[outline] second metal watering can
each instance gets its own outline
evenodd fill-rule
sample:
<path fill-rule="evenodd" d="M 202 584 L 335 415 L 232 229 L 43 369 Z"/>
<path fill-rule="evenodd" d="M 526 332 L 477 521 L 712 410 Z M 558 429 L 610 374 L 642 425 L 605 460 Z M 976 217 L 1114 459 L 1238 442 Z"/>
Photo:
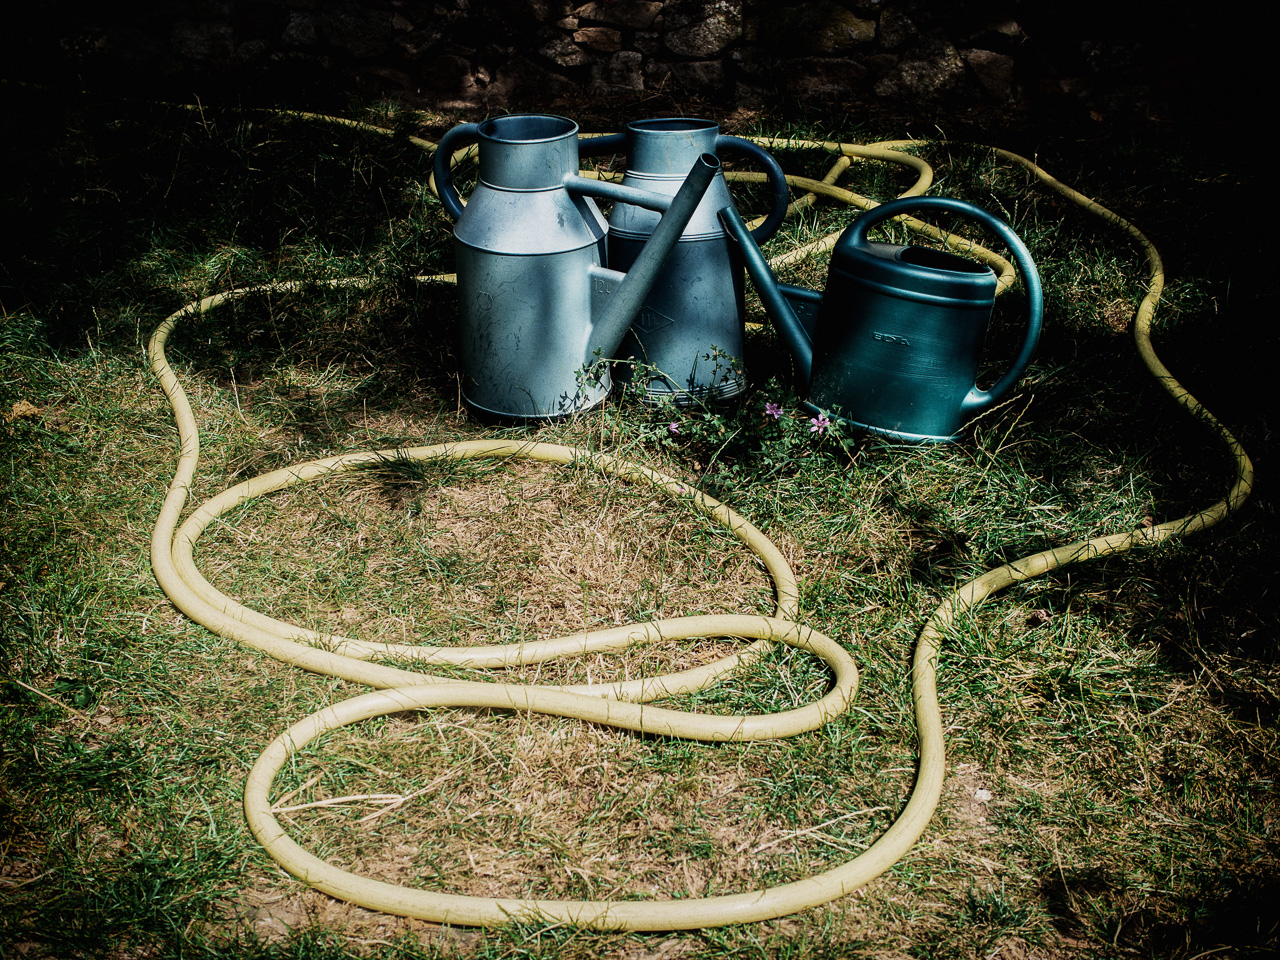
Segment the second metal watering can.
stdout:
<path fill-rule="evenodd" d="M 693 158 L 687 177 L 675 197 L 578 177 L 578 126 L 569 119 L 544 115 L 512 115 L 454 127 L 441 139 L 434 157 L 434 176 L 441 202 L 456 222 L 454 230 L 459 297 L 462 392 L 468 407 L 479 415 L 504 419 L 537 419 L 569 415 L 596 406 L 611 389 L 607 359 L 616 352 L 662 265 L 719 169 L 719 159 L 708 153 Z M 628 273 L 604 267 L 606 224 L 592 196 L 666 212 Z M 452 180 L 449 161 L 456 150 L 473 142 L 479 147 L 479 181 L 464 207 Z"/>
<path fill-rule="evenodd" d="M 1038 272 L 1024 244 L 1004 222 L 976 206 L 955 199 L 922 197 L 890 201 L 864 214 L 836 241 L 824 292 L 779 284 L 736 212 L 725 208 L 719 217 L 742 251 L 748 271 L 796 364 L 801 398 L 817 412 L 834 415 L 863 430 L 908 441 L 950 441 L 965 422 L 997 403 L 1022 375 L 1034 352 L 1041 328 L 1043 298 Z M 906 212 L 945 211 L 971 218 L 996 232 L 1010 249 L 1025 284 L 1029 315 L 1021 346 L 1011 366 L 988 391 L 976 386 L 979 360 L 998 285 L 994 272 L 983 264 L 938 250 L 868 241 L 869 228 Z"/>
<path fill-rule="evenodd" d="M 650 372 L 643 396 L 652 403 L 672 399 L 683 405 L 691 399 L 727 399 L 739 395 L 747 386 L 742 362 L 745 316 L 743 264 L 716 218 L 717 210 L 733 204 L 723 175 L 717 175 L 664 265 L 616 356 L 642 363 Z M 627 154 L 627 169 L 621 184 L 669 196 L 675 195 L 693 162 L 702 154 L 741 155 L 755 162 L 766 173 L 770 208 L 765 220 L 751 234 L 758 244 L 770 239 L 782 222 L 788 205 L 788 188 L 782 168 L 768 152 L 750 141 L 720 134 L 718 124 L 702 119 L 668 118 L 631 122 L 623 133 L 581 141 L 583 156 L 598 156 L 617 151 Z M 608 261 L 610 268 L 629 271 L 646 248 L 658 222 L 657 214 L 639 204 L 616 202 L 609 216 Z M 630 368 L 620 364 L 617 375 L 630 379 Z"/>

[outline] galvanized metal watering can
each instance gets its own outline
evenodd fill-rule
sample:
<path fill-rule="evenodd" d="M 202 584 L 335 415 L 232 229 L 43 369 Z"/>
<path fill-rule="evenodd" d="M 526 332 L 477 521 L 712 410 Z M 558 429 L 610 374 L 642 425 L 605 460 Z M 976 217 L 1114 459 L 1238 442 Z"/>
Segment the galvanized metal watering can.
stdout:
<path fill-rule="evenodd" d="M 643 395 L 652 402 L 734 398 L 746 388 L 746 378 L 742 362 L 745 315 L 743 263 L 715 216 L 718 210 L 733 203 L 723 175 L 717 175 L 665 264 L 616 356 L 641 362 L 652 372 Z M 624 151 L 628 165 L 621 184 L 669 196 L 675 195 L 693 162 L 703 153 L 744 156 L 764 168 L 770 193 L 770 211 L 751 235 L 758 244 L 770 239 L 782 222 L 788 205 L 788 188 L 782 168 L 768 152 L 750 141 L 720 134 L 717 123 L 701 119 L 667 118 L 631 122 L 623 133 L 581 141 L 584 157 Z M 639 204 L 616 202 L 609 216 L 608 263 L 614 269 L 629 270 L 643 252 L 658 221 L 658 215 Z M 620 379 L 630 377 L 630 368 L 621 365 L 616 372 Z"/>
<path fill-rule="evenodd" d="M 838 417 L 858 428 L 897 439 L 913 441 L 950 441 L 965 422 L 999 402 L 1022 375 L 1034 352 L 1041 328 L 1043 300 L 1039 275 L 1024 244 L 1005 223 L 980 208 L 956 199 L 919 197 L 890 201 L 863 215 L 836 241 L 823 293 L 778 283 L 738 215 L 730 209 L 721 210 L 722 222 L 741 248 L 750 276 L 796 363 L 800 396 L 813 410 Z M 1021 346 L 1013 363 L 988 391 L 976 386 L 979 361 L 997 287 L 996 274 L 983 264 L 938 250 L 868 241 L 869 228 L 906 212 L 943 211 L 964 215 L 992 229 L 1007 243 L 1024 281 L 1029 315 Z"/>
<path fill-rule="evenodd" d="M 684 184 L 674 197 L 578 177 L 578 125 L 565 118 L 543 115 L 510 115 L 452 128 L 440 141 L 434 159 L 434 177 L 442 203 L 453 218 L 460 304 L 460 345 L 463 399 L 476 414 L 503 419 L 535 419 L 569 415 L 595 406 L 612 387 L 606 360 L 616 352 L 660 269 L 719 168 L 719 160 L 709 153 L 693 158 Z M 600 197 L 664 212 L 650 240 L 627 273 L 605 267 L 607 225 L 591 197 Z M 464 208 L 452 179 L 449 159 L 460 147 L 478 144 L 479 180 Z"/>

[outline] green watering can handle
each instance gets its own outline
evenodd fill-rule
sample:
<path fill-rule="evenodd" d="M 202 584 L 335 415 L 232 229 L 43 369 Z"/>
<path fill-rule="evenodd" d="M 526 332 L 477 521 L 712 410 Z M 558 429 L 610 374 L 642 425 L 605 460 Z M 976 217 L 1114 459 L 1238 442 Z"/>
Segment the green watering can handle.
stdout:
<path fill-rule="evenodd" d="M 777 160 L 763 148 L 747 140 L 733 136 L 719 135 L 716 141 L 717 154 L 722 156 L 727 153 L 737 153 L 755 161 L 765 172 L 770 193 L 770 210 L 762 223 L 749 233 L 757 244 L 762 244 L 772 238 L 782 224 L 789 204 L 789 188 L 783 171 Z"/>
<path fill-rule="evenodd" d="M 1043 296 L 1039 273 L 1024 243 L 1005 222 L 979 207 L 957 199 L 937 197 L 914 197 L 894 200 L 876 207 L 859 217 L 840 239 L 837 246 L 861 247 L 866 245 L 871 227 L 909 212 L 924 211 L 942 211 L 962 215 L 987 227 L 1000 236 L 1012 254 L 1026 288 L 1029 310 L 1027 326 L 1021 349 L 1010 367 L 988 392 L 981 390 L 975 385 L 961 403 L 962 416 L 967 419 L 995 404 L 1005 396 L 1024 372 L 1034 353 L 1042 327 Z"/>

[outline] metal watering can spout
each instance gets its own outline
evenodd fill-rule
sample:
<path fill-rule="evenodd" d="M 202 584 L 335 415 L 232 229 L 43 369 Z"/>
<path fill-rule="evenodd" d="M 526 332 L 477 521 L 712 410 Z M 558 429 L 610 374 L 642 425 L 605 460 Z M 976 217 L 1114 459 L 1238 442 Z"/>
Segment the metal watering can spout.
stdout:
<path fill-rule="evenodd" d="M 734 203 L 726 179 L 718 173 L 673 250 L 615 357 L 623 362 L 612 369 L 616 379 L 636 383 L 638 397 L 654 405 L 673 401 L 677 406 L 739 397 L 747 387 L 744 359 L 745 308 L 743 267 L 716 216 L 719 209 Z M 624 133 L 583 140 L 579 152 L 586 157 L 623 153 L 627 162 L 622 184 L 672 197 L 688 173 L 691 162 L 703 153 L 743 159 L 764 172 L 770 196 L 768 217 L 751 233 L 757 243 L 765 243 L 779 228 L 788 209 L 788 184 L 779 163 L 765 150 L 750 141 L 720 134 L 717 122 L 695 118 L 673 117 L 629 122 Z M 637 205 L 617 203 L 609 215 L 608 266 L 622 271 L 630 268 L 650 240 L 658 215 Z"/>
<path fill-rule="evenodd" d="M 826 287 L 823 293 L 779 283 L 736 212 L 727 207 L 718 213 L 727 233 L 736 241 L 748 272 L 796 365 L 798 394 L 810 409 L 837 416 L 857 428 L 897 439 L 913 441 L 951 441 L 966 421 L 999 402 L 1021 377 L 1034 353 L 1042 324 L 1043 298 L 1039 275 L 1024 244 L 1004 222 L 978 207 L 951 198 L 919 197 L 890 201 L 862 215 L 838 240 L 833 250 Z M 996 291 L 996 276 L 988 267 L 956 255 L 927 248 L 870 242 L 867 235 L 872 226 L 908 212 L 922 210 L 957 213 L 979 222 L 996 232 L 1007 244 L 1022 275 L 1028 302 L 1028 320 L 1021 347 L 1013 363 L 988 391 L 976 386 L 977 369 Z"/>
<path fill-rule="evenodd" d="M 674 248 L 720 168 L 720 161 L 713 153 L 702 153 L 695 162 L 674 198 L 659 205 L 655 194 L 623 187 L 606 181 L 593 181 L 578 177 L 579 184 L 571 184 L 570 188 L 580 192 L 624 202 L 632 202 L 634 194 L 644 193 L 646 204 L 654 208 L 666 207 L 658 224 L 639 254 L 598 312 L 593 302 L 593 328 L 589 348 L 593 355 L 598 349 L 604 357 L 611 357 L 618 349 L 649 294 L 668 256 Z M 600 268 L 596 275 L 618 275 L 616 271 Z"/>
<path fill-rule="evenodd" d="M 612 388 L 606 359 L 617 350 L 653 284 L 664 259 L 673 248 L 721 164 L 713 154 L 701 155 L 675 197 L 578 176 L 578 125 L 565 118 L 546 115 L 511 115 L 454 127 L 439 141 L 434 160 L 435 180 L 444 209 L 457 221 L 454 230 L 459 299 L 459 341 L 463 398 L 474 413 L 501 419 L 537 419 L 570 415 L 596 406 Z M 607 226 L 592 197 L 643 206 L 664 213 L 653 236 L 631 270 L 624 273 L 605 267 Z M 465 208 L 452 181 L 450 162 L 455 150 L 474 143 L 479 147 L 479 180 Z"/>

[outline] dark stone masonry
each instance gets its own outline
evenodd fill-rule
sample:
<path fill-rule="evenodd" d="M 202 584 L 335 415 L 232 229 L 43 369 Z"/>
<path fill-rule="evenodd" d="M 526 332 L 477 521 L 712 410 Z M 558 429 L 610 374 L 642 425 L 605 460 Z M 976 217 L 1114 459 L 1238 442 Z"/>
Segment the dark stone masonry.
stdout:
<path fill-rule="evenodd" d="M 205 92 L 321 106 L 339 93 L 391 98 L 447 110 L 539 109 L 563 100 L 668 98 L 751 109 L 806 103 L 910 106 L 935 110 L 993 110 L 1013 113 L 1056 105 L 1105 113 L 1120 110 L 1157 119 L 1220 98 L 1230 82 L 1221 69 L 1234 57 L 1212 12 L 1185 4 L 1039 0 L 587 0 L 141 0 L 125 3 L 54 0 L 22 15 L 30 22 L 0 42 L 4 74 L 16 79 L 50 80 L 174 98 Z"/>

